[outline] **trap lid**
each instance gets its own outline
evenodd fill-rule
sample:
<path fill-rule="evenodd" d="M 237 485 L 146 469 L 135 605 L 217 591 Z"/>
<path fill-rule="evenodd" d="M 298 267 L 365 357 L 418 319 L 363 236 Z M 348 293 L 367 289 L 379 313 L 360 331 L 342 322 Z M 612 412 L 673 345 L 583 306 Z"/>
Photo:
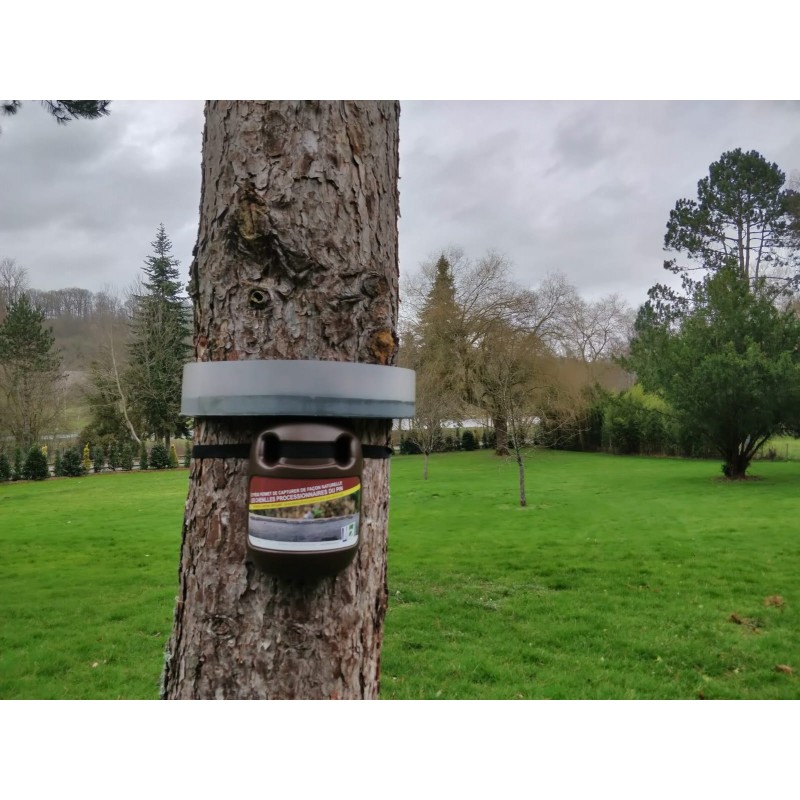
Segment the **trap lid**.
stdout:
<path fill-rule="evenodd" d="M 409 369 L 379 365 L 347 362 L 306 360 L 241 360 L 237 361 L 195 362 L 184 365 L 181 412 L 185 416 L 306 416 L 374 418 L 392 419 L 413 417 L 415 413 L 415 372 Z"/>

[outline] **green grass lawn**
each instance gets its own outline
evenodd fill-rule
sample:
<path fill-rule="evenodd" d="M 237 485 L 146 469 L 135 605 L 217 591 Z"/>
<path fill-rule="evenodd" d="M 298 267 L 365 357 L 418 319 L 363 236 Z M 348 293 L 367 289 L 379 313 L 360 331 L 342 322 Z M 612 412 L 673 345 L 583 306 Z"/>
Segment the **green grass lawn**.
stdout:
<path fill-rule="evenodd" d="M 187 470 L 165 472 L 113 474 L 0 486 L 0 698 L 156 698 L 165 641 L 170 633 L 175 595 L 183 508 L 187 487 Z"/>
<path fill-rule="evenodd" d="M 383 656 L 383 698 L 799 698 L 798 675 L 775 671 L 780 663 L 800 671 L 800 523 L 800 463 L 758 462 L 751 471 L 759 479 L 733 484 L 721 482 L 718 462 L 538 452 L 528 460 L 528 509 L 517 507 L 516 465 L 481 452 L 433 456 L 429 481 L 422 481 L 419 456 L 393 459 L 389 546 L 390 603 Z M 0 698 L 155 698 L 177 585 L 177 563 L 187 472 L 123 474 L 0 486 Z"/>

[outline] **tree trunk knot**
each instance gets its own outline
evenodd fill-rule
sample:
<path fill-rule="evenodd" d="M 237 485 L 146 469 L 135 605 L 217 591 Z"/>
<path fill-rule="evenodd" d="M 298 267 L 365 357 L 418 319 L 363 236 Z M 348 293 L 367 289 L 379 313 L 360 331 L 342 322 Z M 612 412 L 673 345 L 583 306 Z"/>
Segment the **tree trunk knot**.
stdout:
<path fill-rule="evenodd" d="M 396 345 L 391 331 L 384 329 L 374 334 L 370 343 L 370 351 L 375 358 L 377 363 L 384 365 L 388 365 L 394 354 Z"/>
<path fill-rule="evenodd" d="M 209 623 L 209 631 L 215 637 L 224 639 L 234 637 L 237 627 L 235 620 L 226 616 L 218 615 L 210 618 Z"/>

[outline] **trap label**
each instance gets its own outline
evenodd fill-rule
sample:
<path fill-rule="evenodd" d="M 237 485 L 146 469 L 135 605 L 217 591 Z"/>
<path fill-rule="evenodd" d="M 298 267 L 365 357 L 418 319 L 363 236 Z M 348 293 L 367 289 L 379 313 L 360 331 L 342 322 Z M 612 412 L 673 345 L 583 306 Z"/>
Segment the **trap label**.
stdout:
<path fill-rule="evenodd" d="M 251 479 L 249 507 L 251 511 L 284 508 L 333 500 L 357 493 L 360 489 L 360 478 L 356 476 L 350 477 L 326 479 L 284 479 L 255 476 Z"/>
<path fill-rule="evenodd" d="M 257 549 L 291 551 L 312 551 L 321 552 L 353 547 L 358 541 L 361 484 L 358 476 L 338 478 L 290 479 L 253 476 L 250 483 L 248 539 L 250 546 Z"/>

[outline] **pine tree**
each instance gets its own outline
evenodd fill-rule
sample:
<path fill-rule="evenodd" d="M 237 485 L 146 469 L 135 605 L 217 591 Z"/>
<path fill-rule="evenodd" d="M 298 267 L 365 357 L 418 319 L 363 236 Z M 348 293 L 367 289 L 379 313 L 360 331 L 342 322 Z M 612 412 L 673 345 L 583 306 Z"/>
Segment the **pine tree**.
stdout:
<path fill-rule="evenodd" d="M 757 151 L 744 152 L 737 148 L 721 155 L 720 159 L 709 166 L 709 174 L 697 183 L 697 200 L 681 198 L 670 213 L 664 243 L 665 249 L 688 258 L 689 264 L 679 264 L 676 257 L 664 262 L 664 267 L 669 271 L 686 275 L 688 271 L 700 269 L 716 272 L 732 267 L 755 288 L 761 279 L 796 287 L 800 281 L 799 267 L 793 253 L 785 247 L 792 241 L 791 220 L 791 204 L 795 202 L 791 191 L 783 190 L 785 175 L 776 163 L 770 163 Z M 665 287 L 660 287 L 667 298 L 676 296 Z M 696 289 L 700 285 L 689 278 L 689 285 Z"/>
<path fill-rule="evenodd" d="M 27 295 L 22 293 L 19 299 L 10 303 L 6 317 L 0 326 L 0 388 L 4 401 L 4 421 L 19 447 L 27 451 L 54 420 L 58 411 L 57 390 L 63 377 L 61 370 L 61 358 L 55 347 L 52 328 L 44 328 L 44 313 L 32 305 Z"/>
<path fill-rule="evenodd" d="M 22 471 L 23 477 L 27 480 L 43 480 L 49 477 L 49 470 L 46 456 L 39 447 L 33 445 L 30 449 L 25 460 Z"/>
<path fill-rule="evenodd" d="M 203 159 L 203 189 L 196 261 L 192 267 L 197 347 L 210 357 L 316 359 L 386 364 L 394 363 L 397 301 L 397 226 L 398 104 L 391 102 L 224 101 L 207 103 Z M 172 699 L 205 698 L 275 699 L 372 698 L 378 696 L 381 646 L 386 605 L 386 545 L 389 464 L 384 460 L 365 464 L 361 513 L 366 528 L 356 560 L 340 575 L 315 582 L 279 580 L 259 573 L 244 558 L 247 459 L 201 462 L 191 472 L 181 550 L 180 585 L 162 684 L 162 696 Z M 206 418 L 195 425 L 196 444 L 249 440 L 257 420 Z M 352 419 L 353 432 L 366 444 L 389 444 L 391 421 Z M 257 269 L 272 303 L 268 316 L 253 306 L 245 279 Z M 310 156 L 307 143 L 311 130 L 316 143 Z M 309 170 L 323 180 L 308 181 Z"/>
<path fill-rule="evenodd" d="M 179 415 L 183 364 L 189 359 L 189 319 L 178 271 L 179 261 L 171 255 L 172 245 L 162 224 L 158 228 L 156 238 L 151 244 L 154 253 L 145 260 L 143 285 L 146 292 L 138 297 L 131 323 L 130 365 L 127 376 L 127 384 L 135 389 L 130 401 L 142 418 L 148 431 L 161 439 L 168 451 L 171 434 L 184 430 L 185 422 Z"/>
<path fill-rule="evenodd" d="M 131 471 L 133 468 L 133 452 L 132 445 L 127 442 L 119 444 L 119 465 L 123 471 Z"/>
<path fill-rule="evenodd" d="M 180 296 L 182 292 L 182 285 L 179 278 L 179 260 L 171 255 L 172 249 L 172 243 L 166 233 L 165 227 L 162 222 L 157 229 L 156 239 L 151 244 L 154 253 L 145 259 L 145 265 L 143 269 L 147 277 L 144 281 L 144 285 L 150 296 L 158 298 L 177 305 L 181 305 Z"/>
<path fill-rule="evenodd" d="M 159 441 L 155 443 L 151 449 L 150 456 L 150 464 L 151 468 L 159 470 L 168 468 L 170 465 L 169 453 L 163 443 Z"/>
<path fill-rule="evenodd" d="M 455 367 L 461 359 L 464 339 L 451 264 L 443 254 L 436 263 L 436 273 L 433 285 L 424 303 L 420 316 L 420 337 L 418 358 L 420 363 L 437 375 L 442 390 L 458 394 L 460 390 L 458 377 L 460 371 Z"/>
<path fill-rule="evenodd" d="M 61 459 L 61 474 L 65 477 L 79 477 L 84 475 L 88 471 L 84 464 L 88 462 L 88 454 L 85 449 L 86 456 L 84 460 L 78 447 L 71 447 L 66 450 Z"/>
<path fill-rule="evenodd" d="M 107 100 L 41 100 L 41 104 L 60 126 L 74 119 L 96 119 L 103 116 L 107 116 L 110 112 L 108 107 L 111 101 Z M 20 100 L 7 100 L 0 102 L 0 113 L 5 116 L 12 116 L 17 113 L 22 104 Z"/>

